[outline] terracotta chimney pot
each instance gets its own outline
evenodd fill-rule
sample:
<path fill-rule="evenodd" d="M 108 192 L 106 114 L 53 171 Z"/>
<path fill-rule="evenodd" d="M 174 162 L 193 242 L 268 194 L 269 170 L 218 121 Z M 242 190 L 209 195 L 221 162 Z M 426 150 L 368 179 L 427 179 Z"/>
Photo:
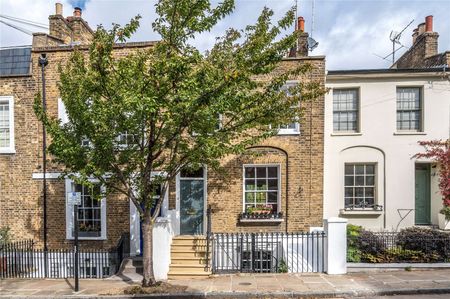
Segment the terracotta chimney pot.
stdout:
<path fill-rule="evenodd" d="M 74 8 L 73 16 L 76 17 L 81 17 L 82 13 L 82 12 L 81 8 L 77 7 Z"/>
<path fill-rule="evenodd" d="M 434 16 L 430 15 L 425 18 L 425 32 L 433 32 L 433 17 Z"/>
<path fill-rule="evenodd" d="M 299 32 L 303 32 L 305 31 L 304 26 L 305 28 L 305 21 L 303 17 L 301 15 L 299 18 L 298 16 L 297 25 L 297 30 L 301 31 Z"/>

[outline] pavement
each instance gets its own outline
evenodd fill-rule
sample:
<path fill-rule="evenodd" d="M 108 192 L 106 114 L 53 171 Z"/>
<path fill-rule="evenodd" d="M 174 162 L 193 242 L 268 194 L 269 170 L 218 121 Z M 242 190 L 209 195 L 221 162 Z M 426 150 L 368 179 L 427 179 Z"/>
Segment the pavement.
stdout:
<path fill-rule="evenodd" d="M 450 294 L 450 269 L 440 270 L 395 271 L 383 272 L 352 273 L 344 275 L 329 275 L 321 273 L 279 274 L 245 274 L 223 275 L 202 279 L 168 281 L 172 284 L 187 286 L 186 292 L 181 294 L 160 294 L 140 296 L 119 295 L 122 289 L 135 283 L 125 281 L 119 277 L 114 277 L 106 279 L 86 279 L 80 280 L 80 293 L 73 292 L 73 279 L 68 280 L 60 279 L 33 280 L 19 279 L 8 279 L 0 281 L 0 298 L 125 298 L 247 298 L 334 298 L 367 297 L 392 295 L 435 294 Z"/>

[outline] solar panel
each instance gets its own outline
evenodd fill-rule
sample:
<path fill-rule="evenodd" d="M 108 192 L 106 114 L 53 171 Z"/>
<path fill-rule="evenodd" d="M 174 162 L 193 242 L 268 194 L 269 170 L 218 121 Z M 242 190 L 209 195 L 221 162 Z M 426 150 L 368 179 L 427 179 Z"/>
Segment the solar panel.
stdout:
<path fill-rule="evenodd" d="M 31 60 L 31 47 L 22 47 L 18 48 L 14 48 L 0 49 L 0 76 L 15 75 L 25 75 L 29 74 L 30 70 Z"/>

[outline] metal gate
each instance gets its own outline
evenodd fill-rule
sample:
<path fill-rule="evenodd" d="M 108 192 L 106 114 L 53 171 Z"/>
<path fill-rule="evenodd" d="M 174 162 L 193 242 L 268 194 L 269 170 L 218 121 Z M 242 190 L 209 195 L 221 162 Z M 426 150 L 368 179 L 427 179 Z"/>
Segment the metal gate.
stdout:
<path fill-rule="evenodd" d="M 237 272 L 258 273 L 287 273 L 310 272 L 324 272 L 324 249 L 326 236 L 324 232 L 318 232 L 304 233 L 215 233 L 212 237 L 213 250 L 212 259 L 212 273 L 233 273 Z"/>

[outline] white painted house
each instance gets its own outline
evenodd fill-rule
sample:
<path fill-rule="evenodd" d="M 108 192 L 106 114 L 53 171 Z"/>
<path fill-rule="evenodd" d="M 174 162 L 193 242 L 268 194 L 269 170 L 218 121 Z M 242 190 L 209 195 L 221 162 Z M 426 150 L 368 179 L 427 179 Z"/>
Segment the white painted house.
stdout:
<path fill-rule="evenodd" d="M 414 159 L 414 155 L 424 150 L 419 141 L 449 138 L 450 122 L 450 74 L 447 66 L 438 68 L 329 71 L 327 75 L 327 85 L 330 89 L 325 99 L 325 129 L 324 218 L 339 216 L 349 219 L 349 223 L 361 225 L 373 230 L 391 230 L 416 225 L 436 225 L 438 221 L 438 212 L 441 207 L 441 196 L 438 189 L 438 178 L 435 164 L 426 161 Z"/>
<path fill-rule="evenodd" d="M 433 16 L 427 16 L 424 21 L 413 30 L 411 47 L 388 69 L 332 71 L 327 72 L 326 85 L 330 90 L 325 98 L 325 117 L 324 218 L 339 216 L 349 219 L 349 223 L 360 225 L 373 230 L 392 230 L 417 225 L 438 225 L 438 212 L 442 206 L 441 195 L 438 188 L 437 166 L 429 161 L 419 160 L 413 157 L 425 149 L 417 142 L 431 140 L 445 140 L 449 138 L 450 126 L 450 51 L 438 53 L 438 33 L 433 30 Z"/>

